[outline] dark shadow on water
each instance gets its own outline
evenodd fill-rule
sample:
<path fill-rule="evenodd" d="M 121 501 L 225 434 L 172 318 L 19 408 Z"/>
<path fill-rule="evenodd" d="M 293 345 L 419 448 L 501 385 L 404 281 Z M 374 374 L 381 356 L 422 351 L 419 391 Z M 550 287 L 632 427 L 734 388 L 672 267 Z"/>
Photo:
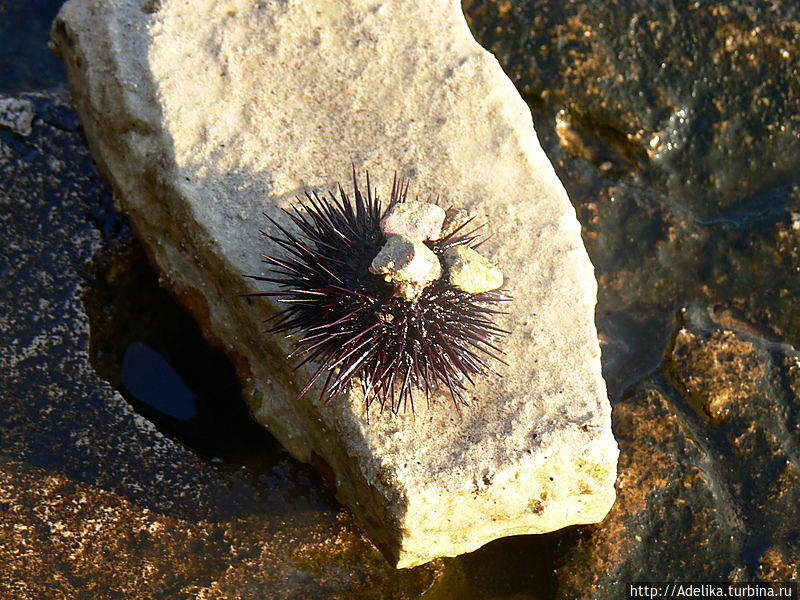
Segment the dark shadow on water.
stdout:
<path fill-rule="evenodd" d="M 674 330 L 674 316 L 656 305 L 637 304 L 624 311 L 598 310 L 596 319 L 601 341 L 603 374 L 607 384 L 609 395 L 612 401 L 621 397 L 628 388 L 640 380 L 647 374 L 658 370 L 663 361 L 664 349 Z"/>
<path fill-rule="evenodd" d="M 131 242 L 127 250 L 96 256 L 94 284 L 84 298 L 91 325 L 91 360 L 99 374 L 124 396 L 136 411 L 153 423 L 159 430 L 195 451 L 202 459 L 226 468 L 245 466 L 255 473 L 269 472 L 274 464 L 284 458 L 284 453 L 276 440 L 249 415 L 233 365 L 224 353 L 207 342 L 197 324 L 158 283 L 157 277 L 148 264 L 139 245 Z"/>
<path fill-rule="evenodd" d="M 0 93 L 13 94 L 24 91 L 47 89 L 62 85 L 65 78 L 63 65 L 48 47 L 50 26 L 63 2 L 62 0 L 0 0 Z"/>
<path fill-rule="evenodd" d="M 558 582 L 556 571 L 562 565 L 563 557 L 569 556 L 574 552 L 577 543 L 591 529 L 584 526 L 573 526 L 552 533 L 536 535 L 519 535 L 496 540 L 471 553 L 444 560 L 444 572 L 432 589 L 423 596 L 424 600 L 474 600 L 497 599 L 532 600 L 551 600 L 558 597 Z"/>

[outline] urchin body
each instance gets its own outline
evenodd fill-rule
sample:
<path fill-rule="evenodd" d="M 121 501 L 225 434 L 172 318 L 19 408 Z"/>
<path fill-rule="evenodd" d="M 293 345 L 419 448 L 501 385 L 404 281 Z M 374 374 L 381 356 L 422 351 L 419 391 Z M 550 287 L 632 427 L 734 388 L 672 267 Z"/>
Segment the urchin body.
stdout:
<path fill-rule="evenodd" d="M 303 359 L 295 368 L 312 361 L 318 367 L 297 395 L 302 397 L 318 379 L 322 382 L 321 398 L 326 402 L 359 381 L 368 409 L 374 401 L 394 412 L 413 406 L 415 390 L 423 393 L 427 401 L 440 386 L 448 389 L 455 405 L 468 403 L 464 392 L 477 376 L 495 371 L 490 363 L 502 353 L 494 341 L 506 332 L 493 323 L 498 303 L 508 299 L 499 289 L 471 293 L 455 286 L 445 274 L 411 292 L 389 276 L 376 273 L 373 261 L 388 244 L 381 222 L 386 214 L 367 177 L 366 196 L 362 193 L 354 171 L 352 201 L 339 185 L 339 199 L 332 193 L 324 197 L 309 193 L 300 203 L 285 211 L 298 232 L 291 232 L 266 215 L 280 234 L 262 233 L 286 252 L 284 257 L 263 255 L 263 260 L 270 268 L 269 276 L 253 278 L 277 284 L 278 290 L 253 294 L 274 297 L 287 306 L 271 318 L 270 332 L 298 335 L 291 356 Z M 474 230 L 464 233 L 466 222 L 440 238 L 424 240 L 425 246 L 444 264 L 448 250 L 458 247 L 475 248 L 482 239 Z M 406 202 L 408 186 L 395 180 L 389 207 Z"/>

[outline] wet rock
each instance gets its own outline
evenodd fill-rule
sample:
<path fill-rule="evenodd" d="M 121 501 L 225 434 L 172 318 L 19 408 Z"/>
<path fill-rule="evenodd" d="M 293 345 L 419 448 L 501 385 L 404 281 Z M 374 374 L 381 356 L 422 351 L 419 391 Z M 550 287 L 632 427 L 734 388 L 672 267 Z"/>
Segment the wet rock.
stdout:
<path fill-rule="evenodd" d="M 0 97 L 0 127 L 6 127 L 19 136 L 26 137 L 32 132 L 32 122 L 35 115 L 32 108 L 32 103 L 25 99 L 4 97 Z"/>
<path fill-rule="evenodd" d="M 444 259 L 447 269 L 447 278 L 449 283 L 455 287 L 471 294 L 476 294 L 500 288 L 503 284 L 504 279 L 502 271 L 496 267 L 484 257 L 474 250 L 465 246 L 459 246 L 445 250 Z"/>
<path fill-rule="evenodd" d="M 133 598 L 263 598 L 278 599 L 344 597 L 360 598 L 379 597 L 403 599 L 416 598 L 430 585 L 434 570 L 393 571 L 375 550 L 371 549 L 346 516 L 317 528 L 300 527 L 292 515 L 274 531 L 258 512 L 229 521 L 197 520 L 152 511 L 107 490 L 72 481 L 62 475 L 15 461 L 0 463 L 0 534 L 4 538 L 0 553 L 4 568 L 0 576 L 0 589 L 6 597 L 18 600 L 39 600 L 52 597 Z"/>
<path fill-rule="evenodd" d="M 417 239 L 401 235 L 391 235 L 369 267 L 369 271 L 374 274 L 383 275 L 385 280 L 394 286 L 396 294 L 409 301 L 417 299 L 426 286 L 439 278 L 443 272 L 437 255 L 423 243 Z"/>
<path fill-rule="evenodd" d="M 733 404 L 745 402 L 757 392 L 762 379 L 765 375 L 766 353 L 761 352 L 752 344 L 739 338 L 730 330 L 715 330 L 708 336 L 701 337 L 685 329 L 681 329 L 677 334 L 671 355 L 673 371 L 684 394 L 693 400 L 712 421 L 718 424 L 725 423 L 736 408 Z"/>
<path fill-rule="evenodd" d="M 687 395 L 688 403 L 661 375 L 646 379 L 613 407 L 614 428 L 621 450 L 616 503 L 602 524 L 585 529 L 558 572 L 560 598 L 624 598 L 626 581 L 790 581 L 798 577 L 800 528 L 793 514 L 800 498 L 800 466 L 798 450 L 800 415 L 797 392 L 798 352 L 792 347 L 771 342 L 728 320 L 721 326 L 716 311 L 693 305 L 683 312 L 675 343 L 668 353 L 678 391 Z M 725 423 L 709 418 L 709 403 L 724 413 Z M 710 401 L 692 402 L 693 395 Z M 794 383 L 785 388 L 783 379 Z"/>
<path fill-rule="evenodd" d="M 424 241 L 439 239 L 445 217 L 445 210 L 433 203 L 406 200 L 408 201 L 402 202 L 396 202 L 390 206 L 380 223 L 382 232 L 386 235 L 402 235 Z"/>
<path fill-rule="evenodd" d="M 68 66 L 72 93 L 97 161 L 172 290 L 190 306 L 207 331 L 235 358 L 253 413 L 298 459 L 316 462 L 329 476 L 338 494 L 391 562 L 403 567 L 473 549 L 499 536 L 547 531 L 602 518 L 613 501 L 616 455 L 594 324 L 595 283 L 571 204 L 536 139 L 528 110 L 493 58 L 474 42 L 456 3 L 432 10 L 412 2 L 331 4 L 327 3 L 253 4 L 206 0 L 201 5 L 162 0 L 157 11 L 142 11 L 139 0 L 116 1 L 74 0 L 66 3 L 53 29 L 54 43 Z M 309 396 L 299 403 L 294 396 L 313 368 L 310 364 L 294 373 L 284 359 L 290 348 L 285 338 L 265 335 L 262 323 L 278 306 L 241 298 L 238 293 L 263 291 L 243 275 L 261 273 L 259 254 L 280 255 L 279 247 L 257 247 L 263 211 L 280 219 L 279 207 L 304 190 L 329 189 L 348 172 L 351 161 L 378 181 L 389 181 L 392 171 L 416 175 L 413 184 L 421 195 L 447 191 L 468 209 L 484 214 L 495 236 L 480 248 L 490 261 L 515 276 L 508 289 L 515 299 L 500 325 L 514 333 L 503 342 L 503 376 L 476 381 L 473 405 L 454 414 L 443 392 L 414 415 L 367 415 L 357 393 L 324 405 Z"/>
<path fill-rule="evenodd" d="M 139 597 L 153 593 L 170 594 L 188 594 L 192 590 L 208 585 L 211 574 L 224 572 L 230 554 L 222 548 L 226 534 L 224 527 L 210 523 L 199 524 L 149 511 L 116 494 L 72 481 L 62 475 L 21 462 L 11 461 L 0 465 L 0 502 L 4 508 L 0 516 L 0 528 L 4 541 L 0 554 L 4 567 L 0 580 L 0 587 L 8 596 L 22 600 L 51 597 L 57 589 L 57 596 L 74 597 L 90 594 L 94 597 Z M 206 547 L 206 552 L 198 553 L 195 548 Z"/>

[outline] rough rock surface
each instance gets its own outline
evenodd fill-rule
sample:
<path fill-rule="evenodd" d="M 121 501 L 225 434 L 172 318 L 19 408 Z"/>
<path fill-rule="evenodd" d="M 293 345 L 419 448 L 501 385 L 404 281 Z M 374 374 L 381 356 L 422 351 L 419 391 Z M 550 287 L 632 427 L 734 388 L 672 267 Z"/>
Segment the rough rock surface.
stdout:
<path fill-rule="evenodd" d="M 437 239 L 440 235 L 446 214 L 444 210 L 436 204 L 411 200 L 403 202 L 395 202 L 387 211 L 380 223 L 381 231 L 386 235 L 403 235 L 422 240 L 430 240 Z"/>
<path fill-rule="evenodd" d="M 5 127 L 17 135 L 22 137 L 26 137 L 30 135 L 32 131 L 32 123 L 34 116 L 32 103 L 28 100 L 16 98 L 0 97 L 0 127 Z"/>
<path fill-rule="evenodd" d="M 227 0 L 141 2 L 137 0 L 71 0 L 54 23 L 54 42 L 67 64 L 73 96 L 91 146 L 118 199 L 172 288 L 236 361 L 255 415 L 296 457 L 319 465 L 375 542 L 392 562 L 405 567 L 439 556 L 466 552 L 500 536 L 541 532 L 602 519 L 613 502 L 617 447 L 613 438 L 594 324 L 595 282 L 573 210 L 534 134 L 529 111 L 494 59 L 474 42 L 456 2 L 441 2 L 422 8 L 414 2 L 327 2 L 245 3 Z M 494 235 L 480 250 L 509 276 L 507 288 L 515 299 L 501 325 L 510 330 L 502 376 L 477 382 L 474 406 L 455 413 L 443 395 L 430 408 L 396 418 L 375 414 L 368 418 L 358 397 L 342 398 L 326 406 L 309 399 L 297 403 L 293 396 L 309 370 L 291 374 L 284 358 L 290 348 L 285 340 L 264 335 L 261 323 L 276 307 L 239 298 L 239 292 L 260 291 L 242 276 L 261 272 L 259 253 L 273 254 L 276 248 L 259 247 L 264 210 L 274 216 L 304 190 L 328 190 L 345 177 L 351 162 L 371 173 L 373 181 L 390 181 L 393 170 L 410 176 L 419 195 L 443 193 L 486 218 Z"/>

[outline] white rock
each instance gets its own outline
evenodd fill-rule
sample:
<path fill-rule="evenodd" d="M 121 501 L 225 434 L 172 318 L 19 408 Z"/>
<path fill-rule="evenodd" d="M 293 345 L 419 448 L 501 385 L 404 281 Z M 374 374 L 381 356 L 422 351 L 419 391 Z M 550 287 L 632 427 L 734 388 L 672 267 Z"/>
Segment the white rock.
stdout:
<path fill-rule="evenodd" d="M 594 321 L 596 285 L 573 209 L 534 133 L 530 111 L 496 61 L 473 40 L 456 0 L 383 0 L 255 2 L 240 0 L 160 0 L 71 0 L 64 5 L 53 29 L 55 45 L 67 64 L 74 100 L 98 163 L 169 284 L 234 359 L 253 413 L 298 459 L 328 466 L 338 482 L 337 497 L 348 505 L 377 546 L 398 566 L 413 566 L 438 556 L 465 553 L 501 536 L 552 531 L 573 524 L 600 521 L 613 503 L 617 449 L 612 433 Z M 312 367 L 293 373 L 284 361 L 290 343 L 279 335 L 266 338 L 262 321 L 276 306 L 237 295 L 265 289 L 242 275 L 264 273 L 258 255 L 279 253 L 260 238 L 264 212 L 281 219 L 279 209 L 305 190 L 332 189 L 336 181 L 347 182 L 351 161 L 381 186 L 381 196 L 387 199 L 393 172 L 414 173 L 413 193 L 423 196 L 446 192 L 450 201 L 485 217 L 494 236 L 480 251 L 508 275 L 507 289 L 514 298 L 497 324 L 513 332 L 505 341 L 502 375 L 478 380 L 472 406 L 455 412 L 443 393 L 430 408 L 418 401 L 416 415 L 366 414 L 357 394 L 322 405 L 311 392 L 302 402 L 293 397 Z"/>
<path fill-rule="evenodd" d="M 15 133 L 23 137 L 29 136 L 32 132 L 32 123 L 35 116 L 33 107 L 33 103 L 26 99 L 13 98 L 7 97 L 0 97 L 0 126 L 8 127 Z"/>
<path fill-rule="evenodd" d="M 402 235 L 422 240 L 434 240 L 439 238 L 445 217 L 445 210 L 433 203 L 414 201 L 392 203 L 380 223 L 381 229 L 386 236 L 395 235 Z"/>
<path fill-rule="evenodd" d="M 415 300 L 427 286 L 442 275 L 442 269 L 436 254 L 427 247 L 422 241 L 402 235 L 393 235 L 388 237 L 387 242 L 373 260 L 368 270 L 374 274 L 384 275 L 385 280 L 393 284 L 397 295 L 409 300 Z"/>

